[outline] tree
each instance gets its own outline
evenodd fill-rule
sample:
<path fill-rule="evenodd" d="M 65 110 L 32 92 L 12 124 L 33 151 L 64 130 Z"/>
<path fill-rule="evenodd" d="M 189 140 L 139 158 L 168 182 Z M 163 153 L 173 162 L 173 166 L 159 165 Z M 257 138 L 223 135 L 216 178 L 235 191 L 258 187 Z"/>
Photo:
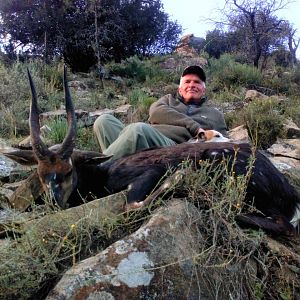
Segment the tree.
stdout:
<path fill-rule="evenodd" d="M 31 1 L 5 0 L 0 2 L 1 24 L 1 33 L 10 37 L 10 41 L 15 44 L 16 48 L 30 46 L 33 52 L 42 54 L 47 61 L 48 56 L 56 52 L 57 48 L 57 37 L 62 25 L 64 4 L 63 1 L 53 0 L 33 0 Z"/>
<path fill-rule="evenodd" d="M 289 52 L 290 50 L 290 66 L 293 67 L 298 63 L 296 56 L 296 52 L 299 46 L 300 40 L 300 38 L 296 38 L 296 32 L 297 30 L 293 28 L 293 26 L 288 22 L 286 22 L 287 41 Z"/>
<path fill-rule="evenodd" d="M 46 58 L 56 55 L 63 55 L 66 61 L 71 65 L 73 70 L 81 69 L 85 66 L 87 68 L 95 63 L 95 58 L 98 63 L 112 59 L 118 61 L 134 54 L 145 55 L 170 51 L 176 45 L 178 37 L 181 32 L 181 27 L 175 22 L 170 21 L 168 16 L 164 11 L 160 0 L 95 0 L 91 1 L 83 0 L 29 0 L 25 1 L 13 0 L 2 0 L 0 4 L 1 24 L 1 33 L 10 37 L 12 44 L 21 47 L 26 47 Z"/>
<path fill-rule="evenodd" d="M 263 1 L 241 0 L 227 0 L 223 13 L 225 14 L 230 31 L 238 31 L 243 37 L 240 50 L 244 51 L 246 55 L 250 58 L 254 66 L 258 67 L 260 62 L 262 62 L 272 51 L 274 46 L 283 38 L 284 30 L 284 20 L 278 18 L 275 14 L 278 11 L 286 7 L 290 2 L 287 0 L 269 0 Z"/>
<path fill-rule="evenodd" d="M 217 29 L 215 29 L 215 30 L 207 32 L 206 37 L 206 44 L 204 48 L 204 49 L 210 56 L 219 59 L 222 53 L 229 52 L 228 41 L 228 34 Z"/>

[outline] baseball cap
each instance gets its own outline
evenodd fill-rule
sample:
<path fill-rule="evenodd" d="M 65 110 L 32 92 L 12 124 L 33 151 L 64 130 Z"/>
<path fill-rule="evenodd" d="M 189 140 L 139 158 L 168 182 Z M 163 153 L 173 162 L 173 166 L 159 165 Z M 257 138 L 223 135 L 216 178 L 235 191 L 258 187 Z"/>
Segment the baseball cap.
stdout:
<path fill-rule="evenodd" d="M 193 74 L 197 75 L 204 83 L 206 80 L 206 76 L 204 71 L 200 66 L 196 65 L 192 65 L 187 67 L 183 70 L 182 77 L 188 74 Z"/>

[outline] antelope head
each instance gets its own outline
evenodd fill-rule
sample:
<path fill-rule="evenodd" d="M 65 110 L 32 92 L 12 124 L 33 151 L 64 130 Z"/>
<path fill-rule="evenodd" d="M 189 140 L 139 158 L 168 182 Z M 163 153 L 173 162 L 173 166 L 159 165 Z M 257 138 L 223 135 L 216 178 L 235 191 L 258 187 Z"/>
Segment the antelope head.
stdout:
<path fill-rule="evenodd" d="M 30 73 L 28 69 L 28 76 L 31 89 L 32 97 L 30 108 L 30 114 L 29 121 L 31 142 L 34 155 L 37 161 L 37 172 L 44 190 L 49 193 L 56 201 L 59 206 L 64 207 L 70 195 L 77 185 L 77 174 L 71 158 L 75 146 L 76 130 L 76 121 L 75 112 L 67 82 L 66 69 L 64 67 L 64 80 L 65 104 L 67 116 L 68 130 L 62 144 L 55 148 L 56 149 L 49 148 L 45 145 L 40 136 L 40 132 L 39 111 L 37 101 L 37 93 Z"/>

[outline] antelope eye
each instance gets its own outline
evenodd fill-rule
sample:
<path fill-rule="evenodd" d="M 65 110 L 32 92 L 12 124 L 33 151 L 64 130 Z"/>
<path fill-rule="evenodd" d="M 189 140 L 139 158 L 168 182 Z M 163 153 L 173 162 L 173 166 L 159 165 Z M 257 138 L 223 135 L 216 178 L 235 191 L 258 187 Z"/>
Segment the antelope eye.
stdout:
<path fill-rule="evenodd" d="M 70 177 L 72 174 L 72 170 L 71 170 L 65 174 L 65 177 Z"/>

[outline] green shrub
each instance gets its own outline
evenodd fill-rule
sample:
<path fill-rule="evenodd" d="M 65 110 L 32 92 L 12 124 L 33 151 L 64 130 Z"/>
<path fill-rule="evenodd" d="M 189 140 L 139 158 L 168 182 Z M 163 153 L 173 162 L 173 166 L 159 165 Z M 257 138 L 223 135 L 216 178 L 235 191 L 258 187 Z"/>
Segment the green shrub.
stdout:
<path fill-rule="evenodd" d="M 274 93 L 279 94 L 289 94 L 289 90 L 291 89 L 291 81 L 286 78 L 276 77 L 273 78 L 265 77 L 262 82 L 262 85 L 272 90 Z"/>
<path fill-rule="evenodd" d="M 146 83 L 153 84 L 161 82 L 168 83 L 178 79 L 179 75 L 175 72 L 172 72 L 162 69 L 160 65 L 162 59 L 146 60 L 148 59 L 143 60 L 139 59 L 136 55 L 125 60 L 120 63 L 112 63 L 107 65 L 108 72 L 110 73 L 127 79 L 127 85 L 130 86 L 137 83 Z"/>
<path fill-rule="evenodd" d="M 298 65 L 294 70 L 294 71 L 292 75 L 292 81 L 298 85 L 300 85 L 300 65 Z"/>
<path fill-rule="evenodd" d="M 94 133 L 92 127 L 86 127 L 82 126 L 79 122 L 78 126 L 76 143 L 76 147 L 79 149 L 84 149 L 94 151 L 99 151 L 99 146 L 94 135 Z"/>
<path fill-rule="evenodd" d="M 157 99 L 157 98 L 149 96 L 144 90 L 140 89 L 134 89 L 130 92 L 129 97 L 129 103 L 135 106 L 136 110 L 135 114 L 134 121 L 145 121 L 148 119 L 148 115 L 149 109 L 152 103 L 154 103 Z"/>
<path fill-rule="evenodd" d="M 299 128 L 300 126 L 300 95 L 297 96 L 288 98 L 290 99 L 284 103 L 283 112 L 284 110 L 284 116 L 293 120 L 293 123 L 294 121 Z"/>
<path fill-rule="evenodd" d="M 5 116 L 0 123 L 0 132 L 5 134 L 2 136 L 10 137 L 28 133 L 28 127 L 27 122 L 29 114 L 29 109 L 31 94 L 27 74 L 27 68 L 29 69 L 33 78 L 39 100 L 39 106 L 42 111 L 53 109 L 53 107 L 58 106 L 58 89 L 62 87 L 62 65 L 60 64 L 46 66 L 45 64 L 39 61 L 36 61 L 32 63 L 24 63 L 16 62 L 8 68 L 0 62 L 0 96 L 1 110 Z M 51 102 L 55 102 L 55 105 Z"/>
<path fill-rule="evenodd" d="M 232 86 L 245 85 L 252 84 L 257 85 L 261 84 L 262 79 L 262 75 L 260 71 L 252 66 L 247 65 L 238 63 L 234 60 L 233 56 L 228 54 L 224 54 L 218 59 L 211 59 L 210 64 L 209 73 L 212 81 L 211 84 L 214 88 L 225 89 L 223 88 L 228 88 Z"/>
<path fill-rule="evenodd" d="M 47 124 L 50 128 L 50 130 L 47 136 L 47 139 L 49 139 L 50 144 L 57 144 L 62 143 L 63 140 L 66 135 L 68 128 L 66 119 L 62 117 L 58 117 L 53 119 L 48 122 L 47 123 Z"/>
<path fill-rule="evenodd" d="M 65 137 L 67 133 L 68 127 L 66 119 L 62 117 L 58 117 L 60 118 L 55 118 L 46 123 L 51 129 L 47 136 L 47 141 L 50 145 L 63 143 L 62 142 Z M 76 146 L 78 149 L 82 149 L 98 151 L 99 149 L 95 138 L 93 132 L 92 128 L 85 128 L 81 121 L 77 121 L 77 131 Z"/>
<path fill-rule="evenodd" d="M 243 124 L 246 124 L 250 138 L 253 144 L 257 146 L 258 148 L 265 149 L 269 147 L 276 141 L 277 137 L 283 136 L 283 125 L 284 119 L 283 115 L 280 115 L 280 109 L 276 100 L 268 99 L 269 100 L 262 99 L 264 100 L 257 100 L 249 104 L 248 106 L 241 110 L 226 114 L 225 119 L 230 129 Z"/>

